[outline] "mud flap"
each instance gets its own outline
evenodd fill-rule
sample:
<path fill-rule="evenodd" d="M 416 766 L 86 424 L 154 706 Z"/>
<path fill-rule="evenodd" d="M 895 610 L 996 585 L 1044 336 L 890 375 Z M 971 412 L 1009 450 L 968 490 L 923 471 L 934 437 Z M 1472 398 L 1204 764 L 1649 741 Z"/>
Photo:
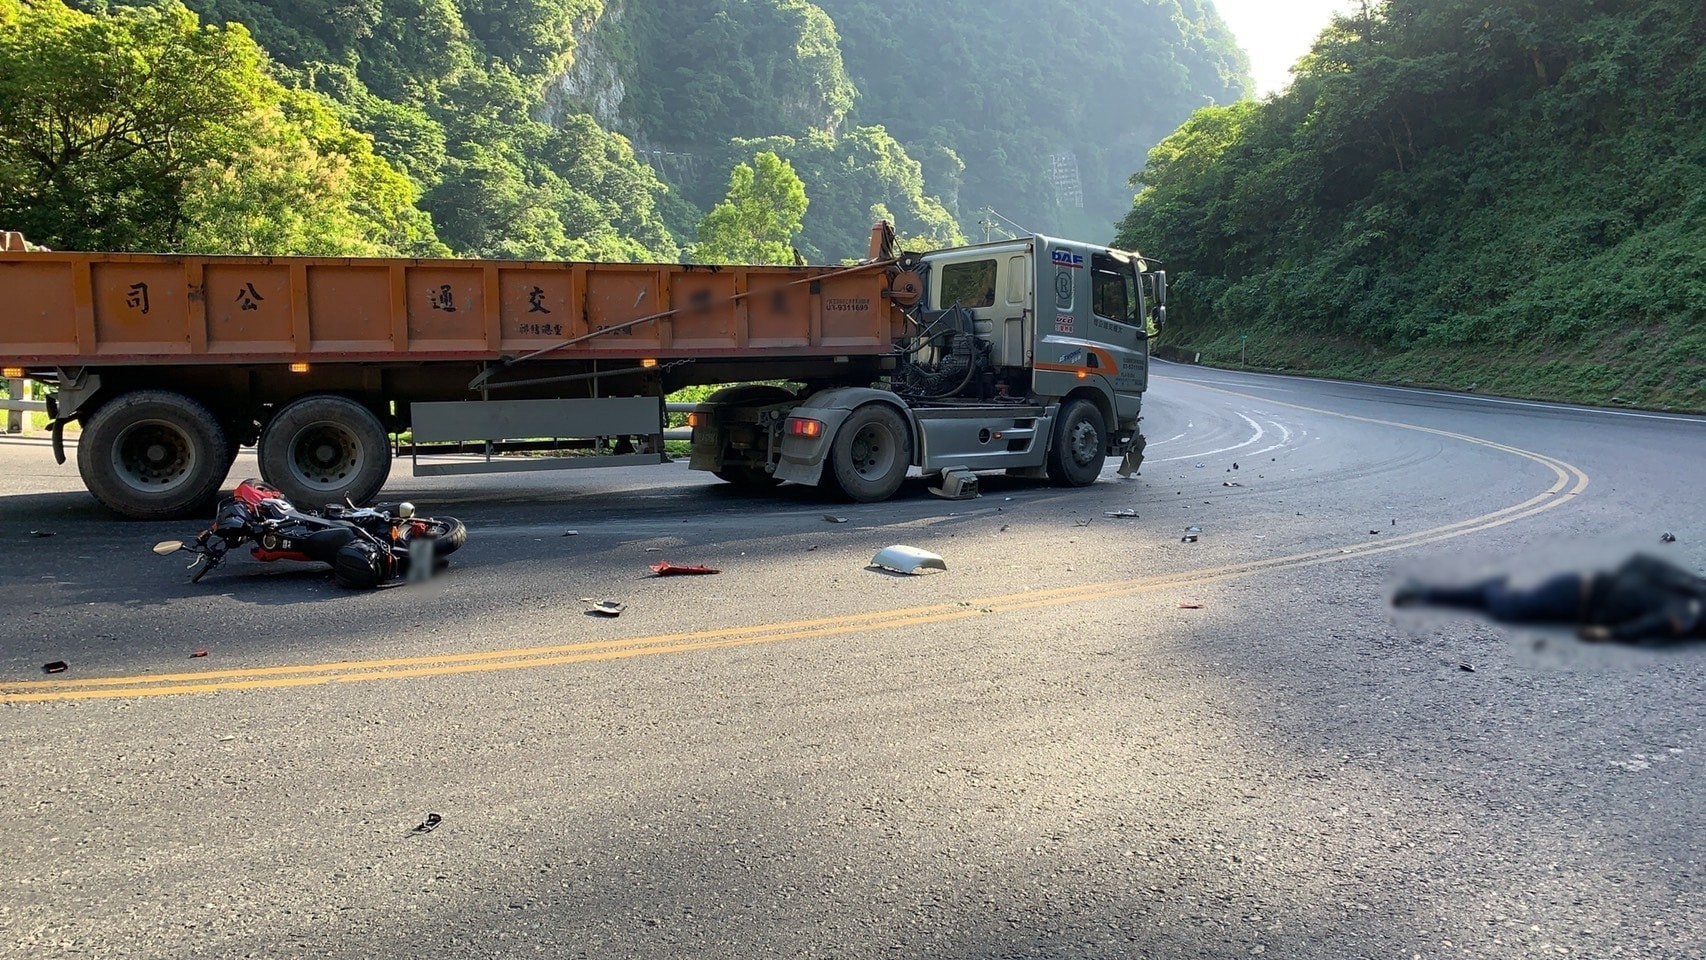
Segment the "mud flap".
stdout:
<path fill-rule="evenodd" d="M 1146 444 L 1146 438 L 1140 434 L 1127 449 L 1116 472 L 1123 479 L 1128 479 L 1137 474 L 1143 461 Z"/>

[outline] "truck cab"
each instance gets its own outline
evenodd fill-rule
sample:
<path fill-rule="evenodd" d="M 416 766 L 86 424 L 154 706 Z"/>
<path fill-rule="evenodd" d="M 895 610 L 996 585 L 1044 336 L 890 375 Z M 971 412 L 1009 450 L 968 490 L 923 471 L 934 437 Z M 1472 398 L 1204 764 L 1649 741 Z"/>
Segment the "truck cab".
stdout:
<path fill-rule="evenodd" d="M 959 307 L 972 313 L 975 337 L 990 343 L 992 363 L 1012 382 L 1024 383 L 1033 396 L 1058 398 L 1089 393 L 1104 401 L 1109 427 L 1135 434 L 1148 370 L 1148 318 L 1141 279 L 1147 265 L 1133 253 L 1037 235 L 1030 238 L 947 250 L 924 255 L 929 268 L 928 307 L 940 311 Z"/>
<path fill-rule="evenodd" d="M 769 387 L 762 408 L 731 409 L 730 402 L 754 397 L 751 393 L 712 398 L 696 415 L 693 465 L 734 481 L 791 482 L 838 487 L 854 500 L 875 501 L 892 495 L 910 468 L 975 490 L 974 472 L 997 469 L 1077 487 L 1096 481 L 1108 456 L 1123 457 L 1122 473 L 1134 472 L 1142 457 L 1141 404 L 1147 381 L 1149 331 L 1164 320 L 1165 277 L 1135 253 L 1039 235 L 901 257 L 894 289 L 910 320 L 909 336 L 896 344 L 896 366 L 882 384 L 811 389 L 796 399 Z M 750 459 L 731 468 L 719 424 L 745 424 L 743 451 Z"/>

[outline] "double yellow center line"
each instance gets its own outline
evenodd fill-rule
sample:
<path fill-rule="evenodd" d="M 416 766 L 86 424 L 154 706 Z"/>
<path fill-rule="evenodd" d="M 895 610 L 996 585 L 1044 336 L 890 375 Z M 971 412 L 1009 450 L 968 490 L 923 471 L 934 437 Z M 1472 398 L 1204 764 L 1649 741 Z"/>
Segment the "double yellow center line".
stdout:
<path fill-rule="evenodd" d="M 150 675 L 0 682 L 0 704 L 173 695 L 427 677 L 535 668 L 738 647 L 928 625 L 1025 610 L 1054 607 L 1224 581 L 1268 571 L 1317 565 L 1416 547 L 1487 530 L 1558 507 L 1587 488 L 1590 480 L 1583 471 L 1553 457 L 1449 431 L 1322 410 L 1238 394 L 1231 395 L 1367 423 L 1415 431 L 1495 449 L 1543 465 L 1555 475 L 1551 486 L 1518 504 L 1456 522 L 1376 542 L 1359 541 L 1353 544 L 1189 571 L 1006 594 L 971 600 L 843 616 L 569 644 L 412 657 Z"/>

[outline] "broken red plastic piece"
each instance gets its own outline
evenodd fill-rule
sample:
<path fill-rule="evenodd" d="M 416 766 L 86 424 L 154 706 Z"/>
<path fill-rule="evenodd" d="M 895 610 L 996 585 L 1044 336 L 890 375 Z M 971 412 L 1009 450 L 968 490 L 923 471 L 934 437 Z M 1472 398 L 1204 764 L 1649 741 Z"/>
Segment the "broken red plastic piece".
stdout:
<path fill-rule="evenodd" d="M 719 574 L 719 570 L 705 566 L 697 565 L 677 565 L 664 561 L 650 566 L 657 576 L 700 575 Z"/>
<path fill-rule="evenodd" d="M 191 658 L 200 658 L 208 656 L 208 651 L 204 649 L 193 651 L 190 655 Z"/>

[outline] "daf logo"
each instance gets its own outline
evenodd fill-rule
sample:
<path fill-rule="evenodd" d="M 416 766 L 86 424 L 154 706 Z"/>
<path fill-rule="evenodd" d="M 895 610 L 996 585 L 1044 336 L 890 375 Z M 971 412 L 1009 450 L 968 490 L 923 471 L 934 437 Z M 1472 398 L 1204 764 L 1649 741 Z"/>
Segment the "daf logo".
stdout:
<path fill-rule="evenodd" d="M 1082 255 L 1063 250 L 1056 250 L 1051 253 L 1053 263 L 1059 266 L 1075 268 L 1082 267 L 1084 260 Z"/>

